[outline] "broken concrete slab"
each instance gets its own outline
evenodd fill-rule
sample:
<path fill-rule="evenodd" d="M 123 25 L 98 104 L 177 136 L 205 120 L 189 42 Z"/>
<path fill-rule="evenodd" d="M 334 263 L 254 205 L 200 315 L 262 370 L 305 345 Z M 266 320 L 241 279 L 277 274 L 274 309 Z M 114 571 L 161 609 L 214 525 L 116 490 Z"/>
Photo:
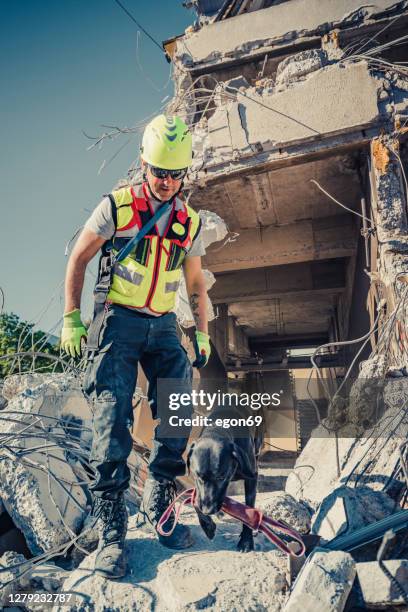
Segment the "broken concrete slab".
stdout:
<path fill-rule="evenodd" d="M 340 551 L 336 551 L 328 553 L 316 550 L 308 559 L 297 578 L 288 601 L 284 608 L 284 612 L 331 612 L 340 612 L 344 609 L 355 578 L 356 570 L 355 563 L 350 554 Z"/>
<path fill-rule="evenodd" d="M 296 146 L 307 141 L 315 142 L 340 135 L 343 141 L 350 134 L 360 133 L 362 129 L 377 126 L 383 119 L 378 102 L 379 94 L 382 88 L 382 79 L 372 75 L 365 61 L 342 65 L 329 65 L 312 72 L 307 79 L 298 80 L 282 90 L 254 87 L 236 92 L 236 100 L 230 100 L 217 107 L 207 122 L 208 136 L 203 135 L 204 125 L 199 124 L 200 144 L 194 163 L 194 170 L 199 173 L 204 165 L 208 173 L 215 166 L 247 158 L 280 149 L 284 146 Z M 201 180 L 207 180 L 204 175 Z"/>
<path fill-rule="evenodd" d="M 395 586 L 385 574 L 377 562 L 371 562 L 356 563 L 357 576 L 353 589 L 358 605 L 363 606 L 367 609 L 389 609 L 390 606 L 399 606 L 405 604 L 404 599 Z M 392 576 L 394 576 L 402 586 L 406 589 L 408 584 L 408 559 L 392 559 L 384 561 L 385 566 Z"/>
<path fill-rule="evenodd" d="M 189 550 L 179 552 L 165 548 L 158 541 L 152 531 L 144 526 L 138 526 L 136 516 L 130 516 L 126 544 L 129 573 L 120 581 L 108 581 L 93 573 L 95 553 L 89 554 L 64 582 L 61 590 L 71 592 L 76 601 L 70 610 L 105 609 L 122 611 L 133 610 L 154 610 L 158 612 L 168 612 L 172 610 L 186 612 L 204 605 L 213 611 L 250 609 L 279 611 L 286 599 L 286 558 L 267 542 L 263 551 L 246 554 L 239 553 L 236 548 L 241 527 L 239 523 L 217 519 L 217 530 L 214 540 L 208 540 L 199 526 L 195 511 L 190 509 L 183 512 L 182 522 L 191 526 L 194 544 Z"/>
<path fill-rule="evenodd" d="M 89 425 L 91 419 L 90 410 L 81 390 L 79 381 L 65 375 L 48 375 L 41 384 L 19 390 L 13 395 L 5 412 L 8 418 L 0 421 L 0 430 L 12 443 L 11 448 L 3 447 L 1 451 L 0 472 L 0 494 L 7 511 L 16 526 L 21 530 L 32 553 L 36 554 L 67 542 L 81 527 L 87 508 L 88 499 L 83 482 L 90 479 L 80 462 L 86 459 Z"/>
<path fill-rule="evenodd" d="M 374 491 L 368 487 L 359 487 L 354 489 L 342 485 L 326 497 L 312 518 L 311 533 L 319 535 L 326 540 L 330 540 L 337 536 L 346 534 L 391 515 L 395 510 L 395 503 L 384 491 Z"/>
<path fill-rule="evenodd" d="M 275 94 L 258 95 L 250 90 L 238 93 L 237 100 L 244 109 L 248 144 L 255 146 L 256 142 L 271 147 L 286 143 L 294 143 L 310 138 L 352 130 L 375 123 L 379 116 L 377 100 L 381 81 L 371 76 L 367 63 L 364 61 L 342 67 L 338 65 L 328 66 L 312 73 L 307 80 L 297 82 L 295 87 Z M 320 95 L 323 90 L 325 95 Z"/>
<path fill-rule="evenodd" d="M 284 569 L 275 563 L 276 559 L 274 553 L 255 553 L 241 554 L 230 551 L 217 551 L 215 552 L 203 552 L 193 557 L 177 555 L 159 565 L 158 576 L 159 592 L 169 611 L 176 612 L 180 610 L 200 609 L 204 608 L 218 611 L 229 610 L 245 610 L 274 611 L 280 610 L 284 600 L 283 591 L 287 585 Z"/>
<path fill-rule="evenodd" d="M 224 239 L 228 232 L 228 229 L 225 223 L 216 213 L 205 210 L 200 210 L 199 213 L 202 224 L 201 236 L 205 249 L 214 242 L 218 242 Z M 186 285 L 184 276 L 182 276 L 176 298 L 176 303 L 174 309 L 178 320 L 181 325 L 186 328 L 194 326 L 195 322 L 191 309 L 187 293 Z M 207 291 L 209 291 L 215 282 L 215 276 L 208 270 L 203 270 Z M 212 321 L 215 317 L 211 300 L 207 295 L 207 315 L 208 321 Z"/>
<path fill-rule="evenodd" d="M 367 5 L 358 0 L 330 0 L 323 3 L 319 0 L 293 0 L 289 2 L 283 2 L 271 7 L 213 23 L 195 32 L 189 32 L 184 38 L 177 40 L 177 59 L 187 67 L 205 63 L 211 64 L 232 58 L 236 59 L 261 50 L 265 53 L 265 47 L 295 43 L 297 39 L 309 36 L 321 36 L 337 27 L 352 25 L 356 26 L 373 18 L 379 13 L 395 7 L 395 0 L 376 0 Z"/>

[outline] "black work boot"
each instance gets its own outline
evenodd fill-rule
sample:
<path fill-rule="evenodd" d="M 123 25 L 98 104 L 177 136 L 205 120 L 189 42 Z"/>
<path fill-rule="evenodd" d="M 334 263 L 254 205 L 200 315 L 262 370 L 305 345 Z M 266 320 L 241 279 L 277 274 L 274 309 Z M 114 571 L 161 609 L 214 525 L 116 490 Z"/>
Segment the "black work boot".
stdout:
<path fill-rule="evenodd" d="M 127 529 L 128 515 L 123 494 L 114 500 L 106 500 L 95 497 L 92 512 L 93 517 L 98 519 L 97 524 L 99 536 L 99 543 L 95 563 L 95 573 L 111 579 L 116 578 L 120 578 L 126 574 L 126 560 L 124 550 L 124 545 Z"/>
<path fill-rule="evenodd" d="M 154 528 L 158 536 L 160 543 L 169 548 L 176 549 L 183 549 L 192 546 L 193 542 L 190 530 L 186 525 L 177 524 L 173 532 L 170 536 L 163 536 L 157 533 L 157 524 L 163 513 L 174 499 L 176 495 L 176 486 L 174 482 L 165 480 L 159 481 L 149 477 L 146 481 L 144 487 L 142 505 L 141 503 L 140 513 Z M 164 526 L 164 531 L 169 531 L 173 525 L 174 521 L 174 515 L 172 515 Z"/>

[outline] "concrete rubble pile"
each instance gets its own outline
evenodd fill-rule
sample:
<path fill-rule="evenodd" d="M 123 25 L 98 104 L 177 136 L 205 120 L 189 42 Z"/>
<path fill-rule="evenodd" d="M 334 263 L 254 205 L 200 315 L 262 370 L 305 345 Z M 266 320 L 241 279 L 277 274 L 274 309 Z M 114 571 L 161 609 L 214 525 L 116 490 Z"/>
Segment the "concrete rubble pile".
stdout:
<path fill-rule="evenodd" d="M 4 442 L 1 452 L 0 473 L 0 496 L 7 512 L 24 535 L 32 553 L 36 555 L 67 542 L 67 536 L 80 531 L 88 503 L 86 488 L 87 476 L 85 468 L 91 437 L 91 417 L 89 408 L 76 379 L 65 375 L 52 375 L 30 374 L 21 376 L 15 375 L 6 379 L 3 392 L 8 401 L 7 407 L 1 414 L 0 428 Z"/>
<path fill-rule="evenodd" d="M 67 374 L 47 374 L 32 373 L 10 376 L 5 379 L 2 392 L 8 404 L 0 413 L 0 429 L 2 444 L 0 452 L 0 498 L 2 502 L 1 522 L 3 526 L 9 525 L 11 530 L 3 529 L 0 538 L 0 568 L 9 569 L 0 573 L 0 593 L 3 601 L 12 593 L 27 591 L 48 593 L 60 590 L 65 570 L 51 561 L 58 553 L 64 555 L 68 550 L 71 561 L 82 559 L 95 545 L 96 535 L 94 530 L 87 529 L 87 516 L 90 508 L 88 459 L 91 440 L 91 416 L 89 407 L 82 393 L 79 380 Z M 68 544 L 73 538 L 77 540 L 75 547 Z M 13 552 L 18 547 L 24 554 Z M 83 538 L 75 538 L 83 531 Z M 34 557 L 36 561 L 32 563 L 27 560 Z"/>
<path fill-rule="evenodd" d="M 219 518 L 216 538 L 209 542 L 198 525 L 194 511 L 186 510 L 186 519 L 193 531 L 195 544 L 190 554 L 172 552 L 163 548 L 145 526 L 138 524 L 134 505 L 127 539 L 130 573 L 123 582 L 108 582 L 92 573 L 94 554 L 77 554 L 70 565 L 51 559 L 30 566 L 23 555 L 7 550 L 0 559 L 0 568 L 11 568 L 0 574 L 3 598 L 20 590 L 43 593 L 60 591 L 71 592 L 76 598 L 72 611 L 92 600 L 92 605 L 118 610 L 153 609 L 157 610 L 226 609 L 298 610 L 300 600 L 315 610 L 342 610 L 349 596 L 368 602 L 390 600 L 383 577 L 374 584 L 370 577 L 371 568 L 377 566 L 372 557 L 357 563 L 349 553 L 317 550 L 304 567 L 290 594 L 290 581 L 286 557 L 260 536 L 256 540 L 256 551 L 244 556 L 235 550 L 240 530 L 239 524 L 226 516 Z M 45 442 L 37 433 L 46 430 L 56 443 L 49 458 L 34 450 L 28 454 L 28 463 L 9 458 L 7 444 L 3 447 L 0 465 L 0 496 L 7 512 L 24 535 L 30 552 L 35 555 L 59 547 L 82 529 L 90 503 L 83 485 L 89 477 L 67 441 L 70 436 L 80 439 L 80 449 L 90 450 L 90 413 L 77 379 L 64 375 L 34 375 L 8 378 L 4 391 L 8 400 L 7 417 L 16 414 L 18 419 L 1 420 L 1 432 L 10 436 L 9 446 L 11 450 L 37 448 Z M 408 424 L 399 410 L 401 397 L 408 398 L 407 378 L 394 379 L 385 389 L 385 400 L 389 408 L 383 417 L 389 428 L 383 436 L 361 439 L 340 437 L 340 477 L 336 473 L 335 440 L 316 431 L 298 460 L 293 473 L 289 476 L 285 492 L 259 493 L 257 506 L 268 515 L 287 522 L 303 534 L 312 533 L 322 537 L 322 542 L 395 513 L 396 501 L 382 489 L 385 475 L 390 475 L 397 458 L 399 436 L 406 436 Z M 387 562 L 398 577 L 408 570 L 404 560 Z M 52 484 L 47 483 L 47 474 L 40 470 L 41 466 L 53 475 Z M 401 595 L 393 591 L 393 604 L 400 603 Z M 64 434 L 65 440 L 58 440 L 58 434 Z M 357 475 L 362 481 L 355 487 Z M 41 427 L 27 427 L 34 422 Z"/>
<path fill-rule="evenodd" d="M 408 376 L 395 377 L 395 370 L 384 370 L 384 359 L 375 357 L 362 363 L 360 375 L 353 385 L 344 412 L 351 420 L 350 424 L 344 421 L 334 429 L 335 422 L 331 413 L 313 433 L 287 479 L 286 492 L 308 507 L 312 515 L 310 533 L 320 536 L 320 546 L 338 536 L 347 534 L 386 518 L 401 510 L 400 503 L 407 485 L 401 465 L 401 451 L 408 438 L 408 414 L 406 410 L 408 399 Z M 379 541 L 367 545 L 347 555 L 353 566 L 345 593 L 350 596 L 349 603 L 363 608 L 388 609 L 406 603 L 399 589 L 390 579 L 390 575 L 395 577 L 406 591 L 407 583 L 408 543 L 403 538 L 398 549 L 399 557 L 384 562 L 390 573 L 387 577 L 375 559 Z M 292 610 L 302 594 L 309 598 L 309 592 L 313 592 L 313 581 L 319 579 L 319 570 L 312 571 L 320 552 L 316 552 L 301 573 L 285 610 Z M 379 417 L 374 414 L 378 408 L 378 398 L 381 385 L 382 413 Z M 345 599 L 342 604 L 337 603 L 325 609 L 344 609 Z M 324 551 L 325 559 L 338 553 Z M 372 409 L 368 412 L 360 408 L 362 404 Z M 330 562 L 322 564 L 329 570 Z M 313 579 L 308 578 L 308 573 L 313 573 Z M 356 425 L 360 434 L 356 436 Z"/>
<path fill-rule="evenodd" d="M 260 609 L 280 610 L 284 604 L 288 581 L 286 558 L 263 538 L 257 538 L 256 551 L 247 556 L 237 552 L 236 547 L 241 527 L 236 521 L 220 519 L 215 539 L 210 542 L 199 528 L 194 510 L 187 510 L 185 520 L 192 528 L 195 544 L 188 555 L 163 548 L 148 528 L 138 522 L 135 505 L 129 505 L 131 514 L 127 540 L 130 573 L 123 581 L 111 582 L 92 574 L 95 553 L 81 555 L 92 549 L 92 538 L 78 540 L 79 554 L 71 552 L 63 558 L 55 554 L 74 535 L 87 528 L 86 515 L 89 510 L 89 499 L 85 488 L 90 479 L 84 468 L 87 460 L 77 461 L 76 452 L 79 447 L 88 455 L 90 442 L 90 412 L 82 393 L 78 379 L 63 374 L 47 375 L 32 374 L 10 377 L 6 382 L 7 411 L 2 411 L 1 433 L 10 436 L 9 443 L 3 446 L 0 464 L 0 494 L 4 507 L 24 536 L 28 548 L 25 555 L 8 549 L 0 557 L 0 594 L 3 601 L 18 592 L 42 594 L 64 591 L 72 594 L 73 602 L 61 609 L 158 610 L 184 610 L 208 607 L 220 610 L 232 605 L 237 609 L 249 609 L 254 606 Z M 282 493 L 259 493 L 258 507 L 294 525 L 304 534 L 311 528 L 309 510 L 289 495 Z M 9 458 L 9 448 L 15 453 L 33 448 L 27 455 L 30 461 Z M 38 448 L 53 439 L 53 446 L 47 457 Z M 26 602 L 26 610 L 40 610 L 40 604 Z M 249 566 L 251 575 L 246 586 L 241 577 L 248 572 Z M 77 447 L 70 443 L 70 437 L 80 441 Z M 45 431 L 48 435 L 46 440 L 38 434 Z M 52 474 L 51 486 L 48 481 L 48 474 Z"/>

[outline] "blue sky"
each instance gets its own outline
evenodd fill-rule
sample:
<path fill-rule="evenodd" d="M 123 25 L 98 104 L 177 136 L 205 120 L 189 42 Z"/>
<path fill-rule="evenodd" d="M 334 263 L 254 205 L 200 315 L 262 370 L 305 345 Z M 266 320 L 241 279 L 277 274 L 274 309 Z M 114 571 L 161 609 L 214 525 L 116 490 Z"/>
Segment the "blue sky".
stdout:
<path fill-rule="evenodd" d="M 3 86 L 0 101 L 2 145 L 0 151 L 0 198 L 2 214 L 0 226 L 1 264 L 0 285 L 5 295 L 5 310 L 15 312 L 24 319 L 36 321 L 41 329 L 48 330 L 58 322 L 63 312 L 62 285 L 67 260 L 64 254 L 65 244 L 100 200 L 125 173 L 139 152 L 137 134 L 98 175 L 101 165 L 115 155 L 128 139 L 126 134 L 104 144 L 101 150 L 86 151 L 91 143 L 83 134 L 98 135 L 105 131 L 101 124 L 131 127 L 159 108 L 164 97 L 173 93 L 173 83 L 168 81 L 170 67 L 159 50 L 137 27 L 113 0 L 23 0 L 17 2 L 3 1 L 0 29 L 0 66 Z M 194 13 L 182 7 L 181 0 L 141 2 L 134 0 L 120 0 L 151 35 L 160 42 L 182 32 L 194 20 Z M 92 280 L 89 276 L 84 292 L 83 309 L 85 316 L 91 312 Z M 154 87 L 143 74 L 137 62 L 154 83 Z"/>

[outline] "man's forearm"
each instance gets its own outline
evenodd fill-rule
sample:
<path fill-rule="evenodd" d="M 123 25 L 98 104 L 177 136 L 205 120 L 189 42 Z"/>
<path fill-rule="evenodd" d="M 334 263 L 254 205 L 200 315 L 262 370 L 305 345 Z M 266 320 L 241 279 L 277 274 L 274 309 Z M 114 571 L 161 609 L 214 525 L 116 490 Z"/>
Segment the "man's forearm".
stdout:
<path fill-rule="evenodd" d="M 189 298 L 190 304 L 197 330 L 208 334 L 207 300 L 207 290 L 204 282 L 190 287 Z"/>
<path fill-rule="evenodd" d="M 65 307 L 64 312 L 70 312 L 76 309 L 80 309 L 82 292 L 84 281 L 86 267 L 86 263 L 76 260 L 76 261 L 71 257 L 68 263 L 65 284 Z"/>

